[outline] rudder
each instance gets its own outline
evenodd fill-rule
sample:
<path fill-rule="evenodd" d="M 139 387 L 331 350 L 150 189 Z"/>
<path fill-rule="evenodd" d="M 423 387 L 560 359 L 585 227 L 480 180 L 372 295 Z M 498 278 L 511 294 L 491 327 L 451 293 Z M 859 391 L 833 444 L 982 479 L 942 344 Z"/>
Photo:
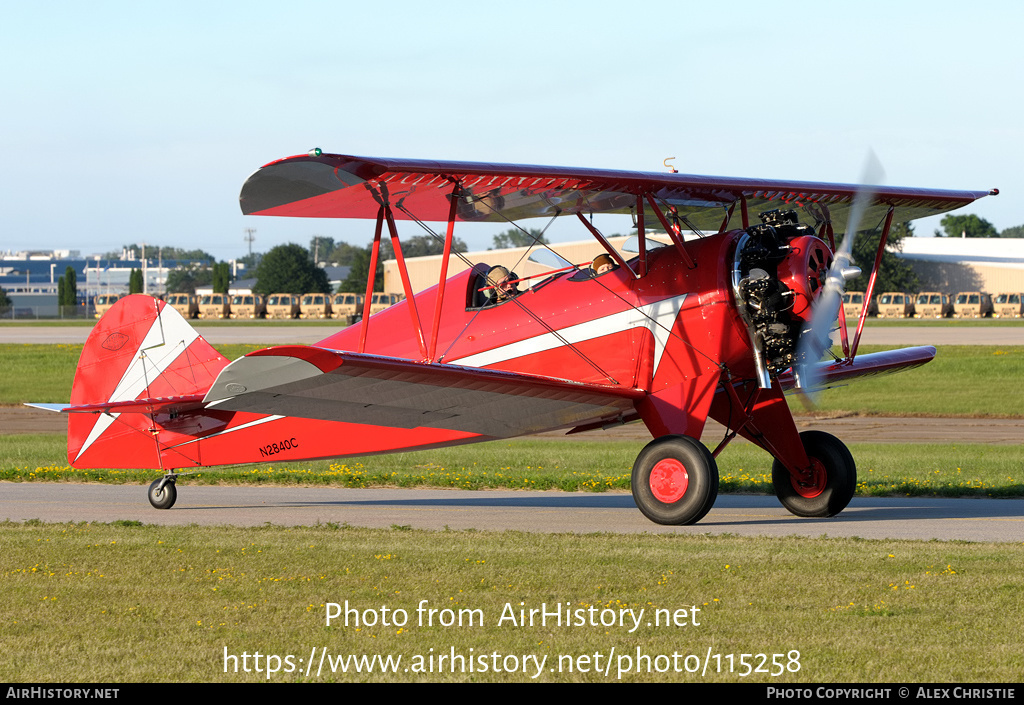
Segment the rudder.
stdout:
<path fill-rule="evenodd" d="M 163 468 L 158 419 L 160 415 L 174 417 L 179 411 L 195 407 L 228 362 L 193 329 L 172 306 L 147 295 L 133 295 L 120 299 L 98 322 L 85 343 L 72 387 L 68 437 L 68 461 L 76 467 L 144 467 Z M 75 407 L 95 407 L 88 410 Z"/>

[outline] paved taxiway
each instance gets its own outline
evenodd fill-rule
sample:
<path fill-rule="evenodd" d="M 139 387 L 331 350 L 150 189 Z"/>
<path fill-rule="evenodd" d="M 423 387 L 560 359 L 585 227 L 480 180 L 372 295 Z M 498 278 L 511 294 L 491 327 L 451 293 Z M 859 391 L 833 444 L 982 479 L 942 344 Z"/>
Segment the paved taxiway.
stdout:
<path fill-rule="evenodd" d="M 282 526 L 311 525 L 333 522 L 363 527 L 387 528 L 398 525 L 421 529 L 472 529 L 493 531 L 730 534 L 756 536 L 857 537 L 875 539 L 959 540 L 985 542 L 1024 542 L 1024 500 L 904 498 L 856 498 L 841 515 L 828 519 L 803 519 L 787 513 L 773 496 L 721 495 L 710 513 L 698 525 L 679 527 L 656 526 L 640 514 L 629 494 L 513 491 L 469 491 L 434 489 L 364 489 L 283 487 L 179 486 L 178 503 L 169 511 L 150 508 L 145 487 L 60 483 L 0 483 L 0 517 L 16 521 L 35 519 L 52 522 L 135 520 L 148 524 L 257 526 L 269 523 Z"/>

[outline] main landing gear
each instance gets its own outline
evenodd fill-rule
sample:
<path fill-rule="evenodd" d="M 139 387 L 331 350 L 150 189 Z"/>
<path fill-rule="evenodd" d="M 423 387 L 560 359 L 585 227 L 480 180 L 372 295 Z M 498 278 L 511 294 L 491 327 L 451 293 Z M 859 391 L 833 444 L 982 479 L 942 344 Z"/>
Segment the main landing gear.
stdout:
<path fill-rule="evenodd" d="M 153 507 L 159 509 L 168 509 L 172 507 L 176 500 L 176 474 L 168 474 L 152 483 L 148 490 L 148 498 Z"/>
<path fill-rule="evenodd" d="M 655 523 L 669 525 L 693 524 L 705 516 L 714 503 L 718 492 L 719 476 L 716 462 L 705 446 L 691 437 L 680 435 L 670 435 L 658 438 L 647 445 L 638 456 L 632 469 L 632 493 L 639 510 Z"/>
<path fill-rule="evenodd" d="M 655 523 L 667 525 L 695 524 L 709 512 L 717 497 L 719 477 L 715 459 L 703 444 L 689 436 L 671 435 L 661 437 L 648 444 L 637 457 L 632 470 L 632 491 L 634 499 L 641 512 Z M 849 504 L 856 490 L 856 467 L 852 456 L 844 444 L 832 435 L 819 431 L 805 431 L 799 435 L 811 464 L 811 471 L 801 476 L 794 476 L 778 459 L 773 463 L 772 478 L 777 498 L 788 511 L 800 517 L 830 517 L 839 513 Z"/>
<path fill-rule="evenodd" d="M 813 430 L 801 433 L 800 437 L 812 466 L 811 471 L 803 477 L 796 477 L 777 460 L 773 463 L 772 478 L 777 497 L 784 507 L 795 515 L 803 517 L 830 517 L 840 513 L 848 504 L 856 491 L 856 467 L 852 456 L 846 446 L 837 438 L 827 433 Z"/>

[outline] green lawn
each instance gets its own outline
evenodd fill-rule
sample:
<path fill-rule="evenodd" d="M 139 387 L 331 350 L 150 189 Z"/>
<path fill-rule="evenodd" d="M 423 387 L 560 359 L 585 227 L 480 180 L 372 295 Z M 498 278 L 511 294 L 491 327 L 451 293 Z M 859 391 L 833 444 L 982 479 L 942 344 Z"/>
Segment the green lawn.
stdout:
<path fill-rule="evenodd" d="M 923 367 L 899 373 L 855 380 L 847 386 L 820 392 L 815 405 L 822 411 L 841 412 L 889 416 L 935 416 L 1024 417 L 1024 346 L 938 346 L 935 359 Z M 790 407 L 799 414 L 804 408 L 798 397 L 790 397 Z M 862 346 L 862 353 L 885 349 L 880 346 Z"/>
<path fill-rule="evenodd" d="M 517 439 L 456 447 L 342 460 L 230 466 L 203 470 L 178 480 L 180 484 L 293 484 L 356 487 L 387 486 L 427 486 L 472 489 L 504 488 L 585 491 L 629 490 L 632 465 L 641 446 L 640 442 L 603 442 Z M 945 444 L 850 444 L 858 469 L 858 496 L 950 496 L 999 497 L 1024 496 L 1024 446 L 990 446 L 982 444 L 949 443 Z M 67 465 L 64 435 L 6 436 L 0 450 L 0 481 L 48 481 L 124 483 L 148 483 L 162 474 L 155 470 L 78 470 Z M 734 443 L 719 456 L 720 492 L 772 493 L 770 456 L 752 444 Z"/>
<path fill-rule="evenodd" d="M 848 386 L 822 392 L 816 402 L 820 410 L 877 415 L 897 415 L 1024 417 L 1024 346 L 940 346 L 935 360 L 921 368 L 897 374 L 855 381 Z M 30 401 L 39 402 L 67 403 L 82 345 L 32 345 L 0 344 L 0 356 L 5 372 L 0 378 L 0 404 L 19 404 Z M 217 349 L 230 360 L 266 346 L 260 345 L 222 345 Z M 798 414 L 804 410 L 798 397 L 791 397 L 791 405 Z M 863 353 L 884 349 L 878 346 L 862 346 Z"/>

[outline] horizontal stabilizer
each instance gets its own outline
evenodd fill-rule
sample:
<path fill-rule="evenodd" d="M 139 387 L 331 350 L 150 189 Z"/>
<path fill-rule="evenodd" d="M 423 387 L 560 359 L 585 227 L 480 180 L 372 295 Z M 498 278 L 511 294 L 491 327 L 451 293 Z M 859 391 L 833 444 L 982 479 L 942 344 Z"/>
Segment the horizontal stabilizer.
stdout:
<path fill-rule="evenodd" d="M 26 403 L 23 405 L 51 412 L 63 412 L 72 407 L 68 404 L 35 403 Z"/>
<path fill-rule="evenodd" d="M 149 413 L 174 411 L 179 412 L 196 410 L 204 407 L 203 394 L 195 394 L 173 397 L 142 398 L 133 400 L 115 401 L 90 404 L 73 405 L 69 404 L 46 404 L 28 403 L 25 405 L 49 411 L 68 413 Z"/>

